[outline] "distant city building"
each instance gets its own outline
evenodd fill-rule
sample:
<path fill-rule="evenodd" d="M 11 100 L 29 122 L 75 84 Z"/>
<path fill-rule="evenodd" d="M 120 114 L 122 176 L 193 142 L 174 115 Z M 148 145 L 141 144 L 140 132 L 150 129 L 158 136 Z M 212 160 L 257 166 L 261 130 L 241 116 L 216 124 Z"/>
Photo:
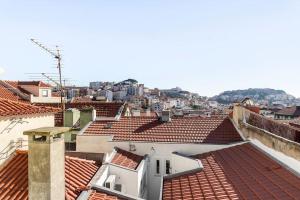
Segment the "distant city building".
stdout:
<path fill-rule="evenodd" d="M 114 101 L 113 100 L 113 92 L 109 90 L 102 90 L 98 91 L 98 96 L 102 96 L 106 98 L 108 102 Z"/>
<path fill-rule="evenodd" d="M 284 108 L 281 110 L 275 113 L 275 119 L 286 120 L 290 120 L 295 118 L 300 117 L 300 106 L 292 106 L 294 107 L 290 107 Z"/>
<path fill-rule="evenodd" d="M 90 83 L 89 87 L 94 90 L 97 90 L 101 88 L 102 82 L 90 82 Z"/>
<path fill-rule="evenodd" d="M 122 91 L 117 91 L 113 92 L 113 99 L 116 100 L 124 100 L 127 95 L 127 91 L 125 90 L 120 90 Z"/>

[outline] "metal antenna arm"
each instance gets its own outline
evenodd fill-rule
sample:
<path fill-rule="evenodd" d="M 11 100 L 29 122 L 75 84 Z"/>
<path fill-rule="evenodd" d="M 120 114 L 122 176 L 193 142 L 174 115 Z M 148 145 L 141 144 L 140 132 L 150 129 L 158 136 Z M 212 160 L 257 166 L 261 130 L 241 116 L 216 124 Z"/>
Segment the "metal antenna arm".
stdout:
<path fill-rule="evenodd" d="M 49 53 L 57 59 L 61 58 L 60 57 L 60 55 L 58 55 L 43 45 L 35 40 L 36 39 L 30 39 L 30 40 L 44 50 Z"/>

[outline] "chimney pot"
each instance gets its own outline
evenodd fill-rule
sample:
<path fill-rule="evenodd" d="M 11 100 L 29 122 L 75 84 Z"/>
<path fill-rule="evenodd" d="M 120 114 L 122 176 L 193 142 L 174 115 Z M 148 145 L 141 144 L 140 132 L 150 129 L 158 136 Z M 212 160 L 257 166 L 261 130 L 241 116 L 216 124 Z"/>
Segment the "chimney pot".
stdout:
<path fill-rule="evenodd" d="M 162 111 L 161 120 L 163 122 L 170 122 L 171 120 L 171 114 L 170 110 L 164 110 Z"/>

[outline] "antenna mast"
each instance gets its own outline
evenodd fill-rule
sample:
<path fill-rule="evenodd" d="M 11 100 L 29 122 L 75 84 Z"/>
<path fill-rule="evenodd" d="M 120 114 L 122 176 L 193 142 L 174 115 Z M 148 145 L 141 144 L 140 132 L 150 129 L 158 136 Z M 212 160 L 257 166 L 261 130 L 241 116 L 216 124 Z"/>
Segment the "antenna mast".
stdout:
<path fill-rule="evenodd" d="M 32 42 L 50 54 L 57 60 L 57 66 L 59 73 L 59 86 L 60 90 L 61 106 L 62 110 L 65 110 L 65 105 L 63 99 L 64 94 L 62 82 L 61 67 L 61 56 L 60 51 L 57 45 L 56 48 L 56 53 L 51 50 L 45 46 L 34 39 L 30 39 Z"/>

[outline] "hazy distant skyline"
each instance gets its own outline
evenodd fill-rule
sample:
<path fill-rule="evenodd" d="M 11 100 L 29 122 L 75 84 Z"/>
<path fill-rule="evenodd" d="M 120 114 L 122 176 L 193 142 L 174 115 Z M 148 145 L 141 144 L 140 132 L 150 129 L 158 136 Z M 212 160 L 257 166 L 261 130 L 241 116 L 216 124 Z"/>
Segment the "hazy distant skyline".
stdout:
<path fill-rule="evenodd" d="M 183 89 L 198 93 L 204 96 L 213 96 L 227 90 L 254 88 L 268 88 L 281 89 L 294 96 L 300 97 L 299 81 L 300 67 L 300 1 L 259 0 L 245 1 L 238 0 L 230 1 L 215 0 L 211 1 L 180 1 L 176 0 L 146 1 L 118 1 L 114 0 L 106 1 L 26 1 L 1 1 L 0 12 L 0 22 L 1 26 L 0 37 L 0 79 L 23 80 L 29 79 L 27 73 L 50 72 L 56 72 L 54 60 L 46 53 L 30 42 L 29 38 L 35 38 L 51 48 L 58 44 L 62 50 L 64 67 L 63 72 L 67 78 L 73 79 L 73 84 L 86 85 L 91 81 L 119 81 L 129 78 L 135 79 L 149 87 L 170 88 L 178 86 Z"/>

